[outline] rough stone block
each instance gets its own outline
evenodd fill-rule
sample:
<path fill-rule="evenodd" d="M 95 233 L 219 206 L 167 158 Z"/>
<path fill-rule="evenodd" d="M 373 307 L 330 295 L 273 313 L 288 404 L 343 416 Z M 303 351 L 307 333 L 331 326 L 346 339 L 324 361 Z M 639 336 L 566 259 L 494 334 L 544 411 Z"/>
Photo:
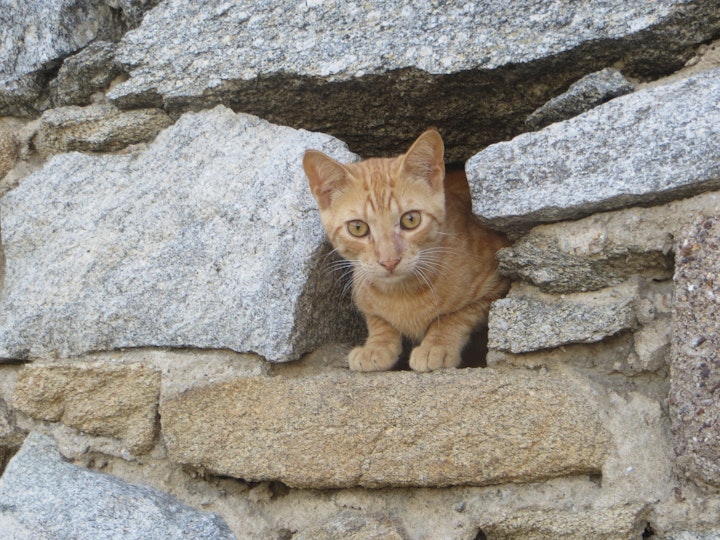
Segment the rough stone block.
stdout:
<path fill-rule="evenodd" d="M 116 151 L 133 144 L 150 141 L 161 131 L 173 123 L 170 117 L 160 109 L 142 109 L 127 111 L 122 111 L 111 105 L 93 105 L 86 107 L 67 106 L 49 110 L 41 116 L 37 135 L 34 141 L 38 152 L 44 156 L 73 151 L 100 152 Z"/>
<path fill-rule="evenodd" d="M 488 348 L 520 353 L 552 348 L 571 343 L 592 343 L 617 334 L 622 331 L 637 328 L 637 318 L 635 306 L 639 298 L 639 282 L 631 281 L 625 284 L 595 292 L 579 293 L 557 296 L 545 294 L 530 286 L 514 284 L 508 297 L 494 302 L 490 310 Z"/>
<path fill-rule="evenodd" d="M 495 227 L 510 232 L 516 232 L 540 223 L 574 219 L 598 212 L 637 204 L 648 205 L 686 197 L 720 187 L 720 75 L 716 68 L 675 83 L 651 88 L 618 98 L 565 122 L 553 124 L 542 131 L 521 135 L 512 140 L 491 146 L 471 158 L 466 166 L 474 202 L 474 211 Z"/>
<path fill-rule="evenodd" d="M 515 512 L 503 519 L 481 528 L 486 535 L 494 540 L 546 540 L 551 538 L 555 540 L 585 540 L 593 538 L 607 540 L 625 540 L 633 538 L 641 538 L 647 522 L 643 515 L 645 509 L 644 505 L 628 504 L 606 508 L 575 510 L 528 510 Z"/>
<path fill-rule="evenodd" d="M 676 254 L 675 299 L 673 319 L 670 410 L 674 443 L 681 468 L 696 481 L 720 488 L 720 424 L 717 420 L 720 413 L 720 401 L 717 396 L 720 382 L 720 220 L 717 216 L 699 221 L 681 237 Z"/>
<path fill-rule="evenodd" d="M 526 120 L 526 124 L 533 129 L 539 129 L 555 122 L 566 120 L 619 96 L 627 94 L 634 90 L 634 86 L 617 70 L 610 68 L 606 68 L 598 72 L 585 76 L 575 83 L 564 93 L 554 98 L 531 114 Z"/>
<path fill-rule="evenodd" d="M 114 56 L 116 44 L 111 42 L 103 41 L 96 41 L 87 46 L 78 53 L 64 60 L 56 77 L 49 83 L 48 90 L 53 108 L 74 105 L 85 105 L 89 104 L 94 93 L 101 91 L 109 87 L 112 81 L 122 73 L 122 69 L 115 61 Z"/>
<path fill-rule="evenodd" d="M 328 374 L 303 377 L 257 377 L 191 390 L 161 403 L 162 432 L 171 460 L 250 481 L 279 481 L 293 487 L 316 488 L 412 486 L 488 485 L 510 482 L 529 482 L 557 476 L 598 473 L 609 450 L 609 437 L 602 425 L 595 403 L 581 381 L 569 374 L 544 375 L 520 371 L 500 371 L 491 369 L 455 370 L 423 375 L 407 372 L 360 375 L 343 370 Z"/>
<path fill-rule="evenodd" d="M 224 349 L 259 354 L 272 361 L 292 360 L 322 344 L 357 340 L 365 329 L 336 275 L 327 270 L 329 248 L 300 162 L 306 148 L 318 148 L 345 162 L 356 158 L 343 144 L 327 135 L 298 131 L 220 108 L 184 115 L 145 149 L 129 155 L 99 155 L 63 154 L 55 157 L 0 200 L 6 279 L 0 306 L 0 357 L 20 358 L 53 355 L 65 357 L 93 351 L 146 346 Z"/>
<path fill-rule="evenodd" d="M 102 538 L 120 538 L 131 540 L 170 538 L 181 540 L 235 540 L 234 536 L 222 519 L 213 514 L 201 512 L 184 505 L 174 497 L 146 486 L 127 483 L 117 478 L 78 467 L 64 460 L 53 439 L 31 432 L 18 454 L 10 462 L 0 482 L 0 525 L 4 538 L 32 539 L 49 538 L 61 540 L 96 540 Z"/>
<path fill-rule="evenodd" d="M 160 372 L 138 365 L 110 365 L 102 363 L 76 364 L 44 364 L 34 363 L 20 371 L 13 396 L 13 406 L 33 418 L 53 422 L 58 422 L 92 435 L 121 439 L 133 453 L 144 453 L 152 448 L 157 430 L 157 413 L 160 394 Z"/>
<path fill-rule="evenodd" d="M 538 2 L 533 0 L 439 5 L 429 1 L 389 0 L 381 3 L 312 2 L 289 0 L 280 7 L 268 2 L 234 4 L 219 0 L 200 3 L 186 1 L 162 2 L 145 16 L 140 27 L 122 37 L 116 56 L 130 74 L 130 79 L 112 89 L 109 97 L 123 107 L 160 107 L 173 111 L 217 101 L 275 122 L 329 133 L 347 142 L 354 151 L 366 156 L 398 153 L 432 121 L 438 123 L 449 146 L 449 160 L 463 161 L 491 142 L 504 140 L 525 129 L 524 121 L 528 114 L 583 76 L 619 61 L 632 73 L 665 73 L 682 66 L 698 43 L 713 37 L 718 31 L 715 0 L 663 0 L 631 5 L 621 0 L 597 0 Z"/>
<path fill-rule="evenodd" d="M 656 280 L 670 279 L 673 275 L 675 239 L 681 231 L 701 216 L 714 215 L 720 207 L 720 192 L 714 191 L 664 205 L 647 208 L 634 208 L 598 214 L 575 221 L 537 226 L 511 246 L 497 253 L 501 271 L 515 280 L 525 280 L 537 285 L 542 291 L 559 293 L 578 292 L 598 289 L 619 284 L 634 275 Z"/>

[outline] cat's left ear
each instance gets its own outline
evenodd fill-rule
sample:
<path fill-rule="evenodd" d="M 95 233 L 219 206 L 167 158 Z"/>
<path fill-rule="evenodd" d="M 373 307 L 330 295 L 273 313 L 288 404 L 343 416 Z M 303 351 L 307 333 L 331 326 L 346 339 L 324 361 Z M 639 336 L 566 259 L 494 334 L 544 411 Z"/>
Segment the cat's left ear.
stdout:
<path fill-rule="evenodd" d="M 347 171 L 343 165 L 321 152 L 316 150 L 306 150 L 303 160 L 303 167 L 310 184 L 311 190 L 321 210 L 327 209 L 330 205 L 333 194 L 341 190 L 347 181 Z"/>
<path fill-rule="evenodd" d="M 405 155 L 402 165 L 405 171 L 418 178 L 425 180 L 434 191 L 442 191 L 445 172 L 444 159 L 444 145 L 441 137 L 438 131 L 434 129 L 429 129 L 419 136 Z"/>

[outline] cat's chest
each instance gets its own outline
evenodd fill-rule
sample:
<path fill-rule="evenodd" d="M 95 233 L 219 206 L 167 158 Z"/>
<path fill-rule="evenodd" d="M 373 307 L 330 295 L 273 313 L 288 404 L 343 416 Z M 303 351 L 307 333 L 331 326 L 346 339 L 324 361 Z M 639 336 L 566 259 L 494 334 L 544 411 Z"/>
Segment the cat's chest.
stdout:
<path fill-rule="evenodd" d="M 355 299 L 358 306 L 364 313 L 374 315 L 382 318 L 404 335 L 417 340 L 421 340 L 431 322 L 437 318 L 440 311 L 437 299 L 432 291 L 420 289 L 412 292 L 402 293 L 393 293 L 377 289 L 372 289 L 358 292 Z"/>

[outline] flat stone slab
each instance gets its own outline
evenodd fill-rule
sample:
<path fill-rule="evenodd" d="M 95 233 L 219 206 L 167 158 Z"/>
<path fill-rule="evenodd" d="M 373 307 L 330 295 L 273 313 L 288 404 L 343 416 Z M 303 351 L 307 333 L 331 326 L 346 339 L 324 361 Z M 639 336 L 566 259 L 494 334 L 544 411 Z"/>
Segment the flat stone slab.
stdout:
<path fill-rule="evenodd" d="M 720 188 L 720 71 L 715 68 L 676 83 L 644 90 L 616 99 L 568 121 L 554 124 L 538 132 L 521 135 L 510 141 L 496 144 L 473 156 L 466 165 L 474 203 L 474 211 L 494 227 L 509 232 L 522 231 L 540 223 L 576 219 L 593 213 L 635 205 L 652 205 Z"/>
<path fill-rule="evenodd" d="M 325 242 L 318 212 L 300 162 L 306 148 L 318 148 L 345 162 L 356 158 L 344 144 L 326 135 L 294 130 L 220 107 L 203 112 L 186 114 L 145 149 L 132 154 L 92 156 L 73 153 L 58 155 L 0 200 L 6 272 L 0 308 L 0 357 L 74 356 L 91 351 L 150 346 L 225 349 L 259 354 L 272 361 L 292 360 L 326 342 L 354 341 L 365 329 L 348 296 L 342 297 L 343 284 L 327 268 L 329 247 Z"/>
<path fill-rule="evenodd" d="M 640 275 L 647 279 L 670 280 L 674 272 L 674 254 L 676 239 L 681 231 L 702 216 L 715 215 L 720 207 L 720 190 L 649 208 L 636 207 L 593 215 L 579 220 L 543 225 L 534 228 L 510 247 L 502 249 L 498 254 L 501 272 L 514 280 L 531 282 L 545 292 L 564 293 L 595 290 L 620 284 L 634 275 Z"/>
<path fill-rule="evenodd" d="M 291 0 L 279 7 L 268 1 L 237 3 L 214 0 L 199 3 L 186 1 L 162 2 L 146 14 L 139 28 L 127 33 L 119 43 L 116 57 L 131 77 L 111 90 L 108 97 L 122 107 L 160 107 L 172 111 L 219 102 L 278 123 L 329 133 L 347 142 L 353 150 L 365 156 L 399 153 L 431 122 L 438 123 L 454 161 L 464 160 L 488 144 L 524 130 L 525 117 L 584 75 L 620 61 L 630 73 L 665 73 L 681 67 L 698 44 L 718 34 L 715 0 L 700 0 L 689 5 L 685 0 L 658 0 L 635 5 L 619 0 L 597 0 L 536 2 L 532 0 L 484 3 L 438 4 L 429 1 L 391 0 L 380 3 L 358 3 Z"/>
<path fill-rule="evenodd" d="M 118 439 L 133 453 L 143 453 L 149 451 L 154 444 L 158 428 L 157 412 L 160 395 L 161 374 L 159 370 L 149 369 L 139 364 L 111 365 L 100 363 L 85 362 L 68 364 L 53 363 L 49 364 L 35 363 L 29 365 L 20 371 L 13 395 L 13 406 L 32 418 L 53 422 L 60 422 L 87 434 Z"/>
<path fill-rule="evenodd" d="M 483 485 L 533 481 L 560 476 L 598 473 L 609 450 L 610 441 L 588 387 L 569 373 L 540 374 L 521 371 L 504 371 L 489 369 L 452 370 L 423 375 L 407 372 L 359 374 L 343 370 L 307 377 L 250 377 L 188 391 L 161 403 L 162 432 L 171 460 L 249 481 L 280 481 L 292 487 L 305 488 Z"/>
<path fill-rule="evenodd" d="M 720 402 L 717 397 L 720 386 L 720 218 L 716 216 L 699 220 L 680 238 L 676 258 L 674 314 L 672 340 L 673 359 L 671 364 L 670 411 L 675 449 L 679 456 L 678 463 L 687 474 L 699 483 L 720 487 L 720 425 L 717 420 L 720 413 Z"/>
<path fill-rule="evenodd" d="M 4 538 L 21 539 L 96 540 L 102 538 L 121 538 L 129 540 L 148 540 L 170 538 L 181 540 L 234 540 L 235 536 L 219 516 L 188 507 L 172 496 L 144 485 L 130 484 L 115 477 L 81 468 L 65 461 L 53 440 L 37 433 L 31 433 L 16 456 L 9 463 L 0 482 L 0 522 Z"/>
<path fill-rule="evenodd" d="M 594 292 L 580 293 L 556 296 L 543 293 L 532 287 L 514 284 L 508 296 L 493 303 L 489 317 L 488 348 L 517 353 L 521 353 L 552 348 L 571 343 L 593 343 L 623 331 L 637 328 L 636 304 L 639 298 L 639 283 L 633 280 L 624 284 Z"/>

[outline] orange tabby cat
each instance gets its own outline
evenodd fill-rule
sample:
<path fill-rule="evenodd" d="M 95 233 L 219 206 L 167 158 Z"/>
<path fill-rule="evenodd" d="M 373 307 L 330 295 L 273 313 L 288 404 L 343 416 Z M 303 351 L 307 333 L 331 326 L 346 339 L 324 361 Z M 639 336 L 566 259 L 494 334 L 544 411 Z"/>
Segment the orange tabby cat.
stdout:
<path fill-rule="evenodd" d="M 334 248 L 353 268 L 353 298 L 367 321 L 368 337 L 364 346 L 356 348 L 349 354 L 349 368 L 361 371 L 378 371 L 392 368 L 401 353 L 403 334 L 418 344 L 410 355 L 410 368 L 422 372 L 459 366 L 462 350 L 473 330 L 486 322 L 490 303 L 507 292 L 508 282 L 497 273 L 496 250 L 509 244 L 503 237 L 484 228 L 472 213 L 470 194 L 464 173 L 445 176 L 443 141 L 436 130 L 428 130 L 417 139 L 406 154 L 393 158 L 375 158 L 352 164 L 341 164 L 319 151 L 308 150 L 302 162 L 313 194 L 319 206 L 322 223 Z"/>

